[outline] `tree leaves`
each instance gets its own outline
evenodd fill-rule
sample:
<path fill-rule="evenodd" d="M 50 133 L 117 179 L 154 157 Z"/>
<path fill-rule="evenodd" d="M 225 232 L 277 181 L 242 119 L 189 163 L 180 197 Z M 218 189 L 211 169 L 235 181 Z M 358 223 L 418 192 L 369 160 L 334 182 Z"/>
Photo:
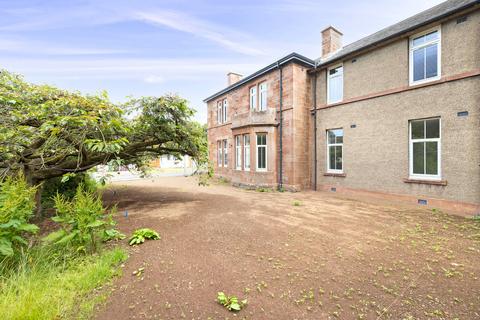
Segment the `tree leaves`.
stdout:
<path fill-rule="evenodd" d="M 24 82 L 20 76 L 4 71 L 0 71 L 0 107 L 2 111 L 0 115 L 0 176 L 24 170 L 28 180 L 36 182 L 70 173 L 85 171 L 96 165 L 105 163 L 113 159 L 122 159 L 125 164 L 135 164 L 140 167 L 159 155 L 168 154 L 181 156 L 185 154 L 190 155 L 198 164 L 207 163 L 207 144 L 205 128 L 192 120 L 194 111 L 188 107 L 187 101 L 175 95 L 168 95 L 160 97 L 145 97 L 130 100 L 123 105 L 116 105 L 109 101 L 108 96 L 105 92 L 98 95 L 83 95 L 77 92 L 71 92 L 44 85 L 35 85 Z"/>

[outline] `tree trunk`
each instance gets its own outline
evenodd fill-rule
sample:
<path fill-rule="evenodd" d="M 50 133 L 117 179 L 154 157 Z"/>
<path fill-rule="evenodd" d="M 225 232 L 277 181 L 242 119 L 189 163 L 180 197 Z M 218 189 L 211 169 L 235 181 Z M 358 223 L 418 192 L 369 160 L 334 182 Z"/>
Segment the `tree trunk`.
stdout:
<path fill-rule="evenodd" d="M 42 216 L 42 194 L 43 184 L 41 183 L 37 180 L 33 178 L 31 172 L 28 168 L 24 168 L 24 171 L 23 169 L 25 179 L 28 184 L 33 187 L 36 187 L 35 199 L 35 217 L 37 218 L 41 218 Z"/>

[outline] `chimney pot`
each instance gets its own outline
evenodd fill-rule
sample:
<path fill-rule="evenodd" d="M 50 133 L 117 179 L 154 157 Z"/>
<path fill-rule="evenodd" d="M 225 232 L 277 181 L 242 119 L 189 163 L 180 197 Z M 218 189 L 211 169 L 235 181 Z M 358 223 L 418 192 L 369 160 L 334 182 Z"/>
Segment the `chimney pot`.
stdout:
<path fill-rule="evenodd" d="M 243 77 L 242 75 L 237 73 L 232 72 L 228 72 L 230 73 L 227 73 L 227 85 L 229 86 L 241 80 Z"/>
<path fill-rule="evenodd" d="M 343 34 L 338 30 L 332 26 L 330 26 L 326 28 L 321 32 L 322 36 L 322 53 L 321 57 L 324 58 L 328 57 L 330 55 L 336 51 L 342 48 L 342 38 Z"/>

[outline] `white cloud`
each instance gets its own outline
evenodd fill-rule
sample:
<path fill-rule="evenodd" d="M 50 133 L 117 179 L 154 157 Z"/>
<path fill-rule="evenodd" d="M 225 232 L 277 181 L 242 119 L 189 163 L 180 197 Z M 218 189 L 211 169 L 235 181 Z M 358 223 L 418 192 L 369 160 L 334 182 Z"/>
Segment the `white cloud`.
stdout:
<path fill-rule="evenodd" d="M 207 39 L 233 51 L 248 55 L 261 55 L 265 53 L 261 50 L 244 43 L 249 40 L 245 39 L 245 42 L 230 39 L 234 38 L 235 39 L 241 36 L 238 32 L 232 32 L 222 26 L 215 25 L 178 11 L 171 11 L 161 10 L 163 11 L 149 12 L 139 12 L 134 15 L 135 18 L 150 24 L 164 26 L 172 29 L 191 34 L 195 36 Z M 225 34 L 231 33 L 228 37 Z M 223 30 L 221 32 L 217 30 Z"/>
<path fill-rule="evenodd" d="M 152 84 L 157 83 L 161 83 L 165 81 L 165 79 L 163 77 L 154 75 L 149 75 L 143 80 L 147 83 L 151 83 Z"/>

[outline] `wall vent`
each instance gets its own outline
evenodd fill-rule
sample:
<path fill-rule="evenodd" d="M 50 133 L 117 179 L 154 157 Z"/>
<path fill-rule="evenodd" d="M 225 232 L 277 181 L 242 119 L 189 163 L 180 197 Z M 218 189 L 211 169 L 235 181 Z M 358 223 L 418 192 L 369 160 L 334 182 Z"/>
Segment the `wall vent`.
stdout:
<path fill-rule="evenodd" d="M 469 115 L 469 112 L 467 111 L 463 111 L 461 112 L 457 112 L 457 116 L 460 117 L 464 117 Z"/>
<path fill-rule="evenodd" d="M 352 124 L 351 126 L 350 124 L 350 128 L 356 128 L 357 127 L 356 124 Z"/>
<path fill-rule="evenodd" d="M 418 204 L 423 205 L 427 205 L 428 203 L 428 201 L 424 199 L 418 199 Z"/>
<path fill-rule="evenodd" d="M 335 187 L 331 187 L 331 191 L 334 192 L 336 192 L 336 188 Z"/>
<path fill-rule="evenodd" d="M 463 17 L 459 17 L 456 22 L 458 24 L 462 23 L 466 21 L 467 21 L 468 17 L 469 16 L 461 16 Z"/>

